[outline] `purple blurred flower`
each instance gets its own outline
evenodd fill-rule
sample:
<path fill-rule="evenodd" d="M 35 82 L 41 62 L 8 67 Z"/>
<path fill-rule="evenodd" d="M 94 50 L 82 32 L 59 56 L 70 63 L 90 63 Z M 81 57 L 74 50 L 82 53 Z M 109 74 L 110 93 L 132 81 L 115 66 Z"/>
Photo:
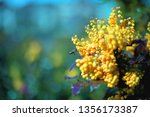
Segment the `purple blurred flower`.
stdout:
<path fill-rule="evenodd" d="M 72 90 L 72 94 L 75 95 L 79 94 L 81 89 L 82 89 L 83 85 L 83 83 L 76 83 L 74 84 L 73 84 L 71 88 Z"/>

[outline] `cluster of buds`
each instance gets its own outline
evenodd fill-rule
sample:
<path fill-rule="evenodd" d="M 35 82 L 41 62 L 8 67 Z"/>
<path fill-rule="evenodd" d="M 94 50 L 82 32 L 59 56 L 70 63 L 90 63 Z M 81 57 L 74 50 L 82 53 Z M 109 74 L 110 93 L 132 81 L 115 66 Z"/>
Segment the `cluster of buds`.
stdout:
<path fill-rule="evenodd" d="M 113 8 L 108 20 L 91 19 L 89 24 L 86 28 L 86 32 L 88 36 L 89 37 L 79 39 L 77 36 L 72 37 L 72 41 L 75 46 L 76 46 L 76 49 L 79 53 L 80 57 L 81 58 L 76 60 L 76 66 L 79 67 L 79 68 L 81 72 L 81 76 L 87 80 L 91 79 L 97 81 L 102 81 L 107 84 L 108 89 L 109 88 L 115 88 L 119 86 L 119 81 L 124 82 L 125 86 L 122 90 L 115 94 L 117 95 L 110 98 L 111 99 L 114 97 L 118 99 L 126 99 L 128 95 L 123 95 L 125 91 L 129 96 L 132 93 L 127 93 L 128 91 L 126 90 L 130 90 L 133 92 L 134 88 L 139 84 L 141 79 L 142 79 L 142 72 L 136 72 L 140 69 L 138 69 L 139 63 L 142 63 L 146 55 L 147 50 L 150 50 L 150 33 L 147 33 L 146 33 L 144 41 L 139 39 L 139 35 L 135 30 L 134 25 L 134 20 L 131 19 L 131 17 L 127 18 L 124 18 L 121 11 L 119 7 L 115 8 Z M 122 59 L 127 62 L 127 64 L 118 62 L 119 61 L 124 62 L 120 60 L 122 56 L 127 55 L 126 60 Z M 150 32 L 150 23 L 149 22 L 147 30 Z M 122 64 L 128 67 L 122 68 L 118 66 L 123 66 L 119 64 Z M 132 70 L 136 71 L 132 73 L 131 69 L 132 65 L 133 66 Z"/>
<path fill-rule="evenodd" d="M 146 39 L 148 40 L 147 45 L 148 50 L 150 51 L 150 23 L 149 21 L 147 28 L 148 32 L 146 33 L 145 38 Z"/>
<path fill-rule="evenodd" d="M 115 95 L 108 97 L 108 100 L 123 100 L 128 99 L 126 98 L 130 95 L 133 95 L 134 93 L 134 88 L 124 88 L 121 90 L 117 91 Z"/>
<path fill-rule="evenodd" d="M 126 85 L 130 86 L 129 87 L 133 88 L 139 84 L 139 82 L 142 77 L 143 76 L 139 74 L 141 73 L 135 72 L 126 72 L 124 77 L 123 78 L 124 82 L 125 80 Z"/>

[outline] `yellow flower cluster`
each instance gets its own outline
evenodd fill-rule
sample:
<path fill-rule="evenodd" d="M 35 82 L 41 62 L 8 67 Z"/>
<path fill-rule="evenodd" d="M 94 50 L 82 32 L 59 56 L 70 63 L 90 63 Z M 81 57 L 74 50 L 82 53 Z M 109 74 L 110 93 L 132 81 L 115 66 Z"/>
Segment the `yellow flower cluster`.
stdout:
<path fill-rule="evenodd" d="M 147 30 L 150 32 L 150 22 L 148 22 Z"/>
<path fill-rule="evenodd" d="M 117 66 L 116 59 L 114 55 L 114 51 L 116 50 L 120 51 L 125 49 L 131 51 L 131 53 L 133 53 L 135 46 L 127 47 L 127 45 L 130 45 L 135 38 L 134 21 L 130 18 L 124 19 L 122 15 L 122 13 L 119 8 L 114 9 L 113 8 L 109 18 L 108 21 L 103 20 L 93 19 L 91 20 L 89 25 L 86 27 L 86 31 L 88 35 L 87 39 L 82 38 L 80 41 L 77 36 L 72 37 L 72 42 L 75 44 L 76 48 L 79 53 L 81 57 L 81 59 L 77 59 L 76 61 L 76 65 L 80 68 L 82 77 L 86 78 L 86 79 L 90 78 L 94 80 L 101 80 L 105 82 L 106 82 L 108 87 L 114 87 L 118 84 L 119 78 L 119 71 Z"/>
<path fill-rule="evenodd" d="M 140 73 L 136 72 L 126 72 L 124 77 L 123 78 L 124 82 L 125 80 L 126 85 L 127 85 L 132 88 L 133 88 L 138 85 L 142 76 Z"/>
<path fill-rule="evenodd" d="M 147 44 L 147 48 L 150 52 L 150 23 L 149 21 L 147 28 L 147 29 L 149 33 L 146 33 L 145 38 L 146 39 L 148 40 Z"/>
<path fill-rule="evenodd" d="M 103 39 L 98 42 L 99 43 L 94 43 L 84 42 L 84 39 L 80 40 L 82 41 L 80 42 L 75 38 L 73 38 L 73 43 L 76 44 L 76 47 L 82 57 L 82 59 L 78 59 L 76 60 L 76 64 L 79 68 L 80 67 L 82 77 L 86 78 L 86 79 L 90 78 L 94 80 L 98 79 L 99 80 L 104 80 L 108 85 L 108 87 L 113 87 L 117 85 L 118 80 L 118 76 L 119 74 L 117 68 L 116 59 L 112 50 L 113 49 L 109 49 Z"/>
<path fill-rule="evenodd" d="M 116 94 L 116 95 L 108 97 L 108 100 L 122 100 L 126 99 L 127 96 L 122 96 L 118 94 Z"/>
<path fill-rule="evenodd" d="M 121 100 L 128 99 L 126 98 L 130 95 L 133 95 L 134 93 L 134 88 L 123 88 L 123 89 L 118 91 L 116 94 L 116 95 L 108 97 L 108 100 Z"/>
<path fill-rule="evenodd" d="M 134 55 L 134 51 L 137 46 L 137 44 L 133 44 L 129 46 L 126 46 L 125 50 L 129 52 L 133 57 Z"/>
<path fill-rule="evenodd" d="M 112 48 L 115 44 L 115 48 L 114 49 L 122 50 L 125 49 L 126 46 L 131 44 L 131 43 L 135 38 L 134 22 L 135 21 L 130 18 L 130 17 L 126 19 L 123 18 L 122 13 L 119 8 L 119 7 L 116 9 L 112 9 L 112 14 L 111 12 L 110 16 L 108 20 L 108 24 L 105 38 L 108 43 L 111 44 L 110 48 Z"/>

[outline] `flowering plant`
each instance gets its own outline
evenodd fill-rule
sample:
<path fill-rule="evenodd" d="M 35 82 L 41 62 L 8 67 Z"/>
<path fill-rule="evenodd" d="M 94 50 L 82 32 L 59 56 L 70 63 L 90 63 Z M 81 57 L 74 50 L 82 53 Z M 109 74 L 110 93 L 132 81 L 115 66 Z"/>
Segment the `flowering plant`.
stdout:
<path fill-rule="evenodd" d="M 105 83 L 109 90 L 116 89 L 114 93 L 104 98 L 111 99 L 129 99 L 127 98 L 135 94 L 136 90 L 141 86 L 142 79 L 147 80 L 147 71 L 150 67 L 150 23 L 148 23 L 147 32 L 144 36 L 140 35 L 135 29 L 135 25 L 134 21 L 131 17 L 127 18 L 124 18 L 121 11 L 119 7 L 113 8 L 108 20 L 91 19 L 89 24 L 86 28 L 86 32 L 89 37 L 79 39 L 76 35 L 72 38 L 72 42 L 76 47 L 75 51 L 79 52 L 80 58 L 75 60 L 77 61 L 71 66 L 70 71 L 76 66 L 79 67 L 81 74 L 82 78 L 85 79 L 91 85 L 92 82 L 96 82 L 96 85 L 92 85 L 92 90 L 97 88 L 101 83 Z M 84 83 L 80 82 L 75 83 L 77 84 L 73 84 L 72 89 L 74 95 L 79 93 L 84 84 Z M 72 77 L 66 76 L 67 79 L 73 79 L 77 78 L 76 76 Z"/>

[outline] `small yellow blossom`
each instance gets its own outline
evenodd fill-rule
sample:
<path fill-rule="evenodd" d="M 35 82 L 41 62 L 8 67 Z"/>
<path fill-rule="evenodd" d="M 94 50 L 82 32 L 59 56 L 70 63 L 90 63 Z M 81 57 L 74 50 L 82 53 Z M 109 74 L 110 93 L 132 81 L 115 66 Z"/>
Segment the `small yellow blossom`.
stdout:
<path fill-rule="evenodd" d="M 126 46 L 126 49 L 125 50 L 129 52 L 132 56 L 134 56 L 134 52 L 136 47 L 137 47 L 137 44 L 133 44 L 130 46 Z"/>
<path fill-rule="evenodd" d="M 133 87 L 133 88 L 139 84 L 141 76 L 140 73 L 136 72 L 126 72 L 124 77 L 123 78 L 124 82 L 125 80 L 126 85 L 130 86 L 128 87 Z"/>
<path fill-rule="evenodd" d="M 147 48 L 150 52 L 150 22 L 149 22 L 147 27 L 148 33 L 146 33 L 145 38 L 145 40 L 146 38 L 148 42 L 147 43 Z"/>

